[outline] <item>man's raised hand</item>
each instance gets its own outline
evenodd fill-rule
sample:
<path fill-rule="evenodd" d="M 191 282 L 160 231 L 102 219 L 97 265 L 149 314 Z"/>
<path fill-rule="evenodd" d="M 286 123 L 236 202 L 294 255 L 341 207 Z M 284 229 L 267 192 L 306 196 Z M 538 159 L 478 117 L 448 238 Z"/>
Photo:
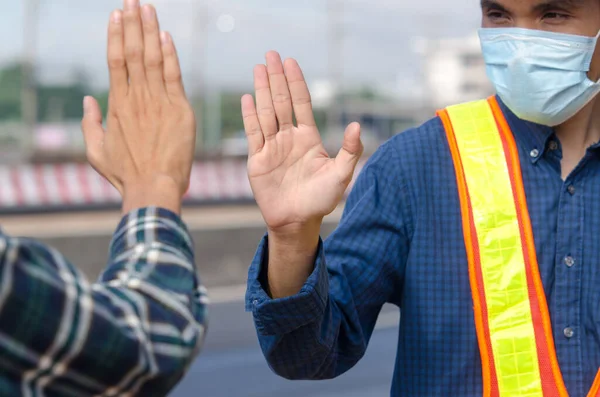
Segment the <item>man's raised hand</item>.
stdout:
<path fill-rule="evenodd" d="M 283 64 L 278 53 L 270 51 L 266 56 L 266 65 L 258 65 L 254 71 L 256 103 L 250 94 L 242 97 L 242 110 L 249 148 L 248 173 L 253 192 L 270 232 L 274 233 L 298 230 L 309 224 L 320 224 L 324 216 L 332 212 L 339 203 L 352 178 L 356 166 L 362 153 L 363 148 L 360 138 L 360 126 L 356 123 L 350 124 L 346 130 L 342 148 L 335 158 L 330 158 L 324 147 L 315 122 L 309 91 L 298 63 L 290 58 Z M 293 122 L 293 114 L 296 118 L 297 126 Z"/>
<path fill-rule="evenodd" d="M 156 10 L 150 5 L 140 6 L 139 0 L 125 0 L 123 11 L 117 10 L 112 13 L 108 31 L 108 62 L 110 73 L 110 92 L 106 131 L 102 126 L 102 115 L 97 101 L 89 96 L 84 99 L 84 115 L 82 123 L 88 159 L 92 166 L 119 190 L 123 197 L 123 208 L 125 212 L 138 207 L 157 206 L 179 212 L 182 198 L 188 187 L 195 146 L 195 133 L 196 125 L 193 111 L 185 95 L 177 53 L 170 33 L 160 31 Z"/>

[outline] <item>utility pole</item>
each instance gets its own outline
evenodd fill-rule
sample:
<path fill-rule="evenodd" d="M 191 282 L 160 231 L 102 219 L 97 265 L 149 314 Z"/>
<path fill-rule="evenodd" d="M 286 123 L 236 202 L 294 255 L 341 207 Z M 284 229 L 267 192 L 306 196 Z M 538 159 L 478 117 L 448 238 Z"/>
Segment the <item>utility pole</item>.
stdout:
<path fill-rule="evenodd" d="M 334 134 L 338 132 L 344 108 L 344 99 L 342 98 L 343 90 L 343 68 L 344 22 L 343 4 L 341 0 L 327 0 L 328 26 L 328 69 L 329 79 L 333 95 L 327 116 L 327 134 Z"/>
<path fill-rule="evenodd" d="M 207 97 L 205 75 L 206 63 L 207 30 L 210 21 L 209 8 L 200 1 L 196 0 L 189 0 L 191 9 L 192 23 L 195 34 L 190 41 L 191 45 L 191 49 L 189 57 L 190 67 L 190 74 L 192 77 L 191 85 L 192 89 L 190 95 L 195 95 L 194 108 L 197 118 L 197 136 L 196 153 L 201 152 L 206 149 L 206 144 L 209 139 L 205 130 L 207 113 L 206 111 Z"/>
<path fill-rule="evenodd" d="M 21 66 L 22 70 L 21 100 L 22 118 L 25 128 L 24 140 L 23 145 L 26 157 L 30 160 L 33 154 L 34 148 L 34 137 L 37 120 L 37 110 L 38 102 L 36 84 L 35 68 L 37 52 L 38 28 L 39 6 L 39 0 L 24 0 L 23 40 L 24 44 L 23 58 Z"/>

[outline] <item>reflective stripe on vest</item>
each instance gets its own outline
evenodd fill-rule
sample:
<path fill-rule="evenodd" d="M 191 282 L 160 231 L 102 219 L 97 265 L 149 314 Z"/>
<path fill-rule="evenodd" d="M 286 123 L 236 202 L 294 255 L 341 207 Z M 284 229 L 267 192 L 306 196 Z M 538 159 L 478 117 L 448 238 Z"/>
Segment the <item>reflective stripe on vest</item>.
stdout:
<path fill-rule="evenodd" d="M 528 212 L 517 149 L 513 136 L 496 99 L 492 97 L 486 101 L 479 101 L 451 107 L 437 113 L 444 125 L 454 164 L 460 201 L 478 341 L 481 355 L 484 397 L 532 397 L 537 396 L 568 397 L 557 360 L 548 309 L 538 267 L 531 224 Z M 588 396 L 600 396 L 600 371 Z"/>

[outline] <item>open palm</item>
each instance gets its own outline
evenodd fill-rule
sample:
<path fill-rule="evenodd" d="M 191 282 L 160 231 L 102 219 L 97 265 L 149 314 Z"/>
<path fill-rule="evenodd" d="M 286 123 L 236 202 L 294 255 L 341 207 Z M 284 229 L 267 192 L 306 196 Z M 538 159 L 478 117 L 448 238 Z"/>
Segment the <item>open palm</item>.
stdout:
<path fill-rule="evenodd" d="M 346 129 L 343 146 L 336 158 L 330 158 L 324 147 L 315 122 L 309 92 L 301 70 L 296 61 L 288 59 L 283 66 L 280 56 L 275 52 L 268 52 L 266 65 L 256 66 L 254 73 L 256 97 L 256 106 L 251 95 L 242 97 L 242 110 L 245 128 L 249 143 L 248 175 L 258 205 L 269 228 L 275 230 L 295 225 L 301 225 L 321 218 L 333 211 L 340 201 L 352 177 L 354 170 L 362 152 L 360 137 L 360 126 L 355 122 Z M 295 113 L 297 125 L 292 124 Z"/>

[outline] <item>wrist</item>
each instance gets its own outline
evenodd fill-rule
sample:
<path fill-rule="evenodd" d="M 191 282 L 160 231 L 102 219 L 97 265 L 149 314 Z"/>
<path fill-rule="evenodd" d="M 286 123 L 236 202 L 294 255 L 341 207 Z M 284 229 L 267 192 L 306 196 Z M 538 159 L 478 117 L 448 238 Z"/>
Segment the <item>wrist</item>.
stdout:
<path fill-rule="evenodd" d="M 308 222 L 289 225 L 275 229 L 271 228 L 268 229 L 268 233 L 270 245 L 275 245 L 284 249 L 298 252 L 302 252 L 313 249 L 318 245 L 320 234 L 322 219 L 315 219 Z"/>
<path fill-rule="evenodd" d="M 137 208 L 152 207 L 158 207 L 166 209 L 178 215 L 181 215 L 182 197 L 180 187 L 171 178 L 165 177 L 158 177 L 148 181 L 138 181 L 131 183 L 125 184 L 123 190 L 123 197 L 122 212 L 127 213 Z"/>

